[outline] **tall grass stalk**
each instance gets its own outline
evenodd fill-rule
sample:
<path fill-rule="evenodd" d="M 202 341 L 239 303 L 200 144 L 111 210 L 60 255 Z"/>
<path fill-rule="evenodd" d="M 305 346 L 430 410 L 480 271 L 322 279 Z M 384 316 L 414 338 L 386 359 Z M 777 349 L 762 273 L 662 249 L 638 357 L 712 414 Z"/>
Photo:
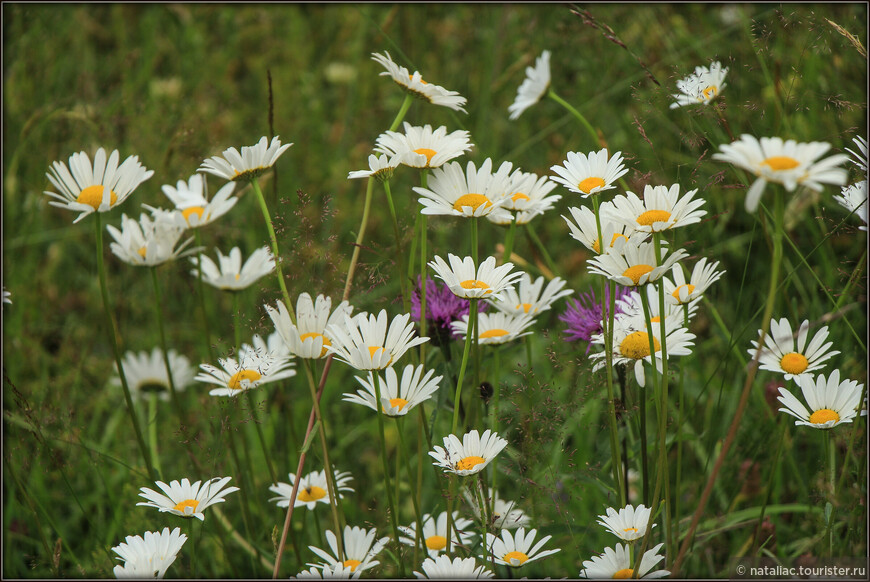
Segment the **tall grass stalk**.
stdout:
<path fill-rule="evenodd" d="M 170 363 L 165 333 L 163 318 L 163 302 L 157 272 L 157 267 L 153 265 L 150 269 L 154 291 L 155 305 L 155 318 L 158 326 L 161 349 L 164 363 L 169 385 L 170 394 L 182 427 L 185 423 L 186 409 L 180 401 Z"/>
<path fill-rule="evenodd" d="M 202 321 L 202 329 L 209 361 L 215 362 L 214 350 L 211 343 L 211 338 L 210 323 L 206 307 L 202 267 L 202 256 L 201 251 L 196 252 L 197 284 L 197 290 L 198 300 Z M 194 229 L 195 244 L 196 248 L 202 248 L 200 230 L 200 228 Z"/>

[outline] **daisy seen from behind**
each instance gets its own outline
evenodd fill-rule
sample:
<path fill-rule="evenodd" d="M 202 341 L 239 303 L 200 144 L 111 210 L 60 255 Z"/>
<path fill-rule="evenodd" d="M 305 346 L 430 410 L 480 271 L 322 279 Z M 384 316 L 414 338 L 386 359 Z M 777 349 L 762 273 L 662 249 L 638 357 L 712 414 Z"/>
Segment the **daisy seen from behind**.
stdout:
<path fill-rule="evenodd" d="M 167 484 L 158 480 L 156 484 L 164 494 L 145 487 L 140 488 L 140 496 L 145 498 L 148 502 L 139 502 L 137 506 L 155 507 L 161 512 L 167 512 L 186 518 L 196 518 L 204 521 L 203 511 L 209 506 L 225 501 L 225 496 L 240 489 L 234 486 L 223 489 L 232 477 L 210 479 L 205 482 L 197 481 L 192 485 L 186 477 L 180 481 L 175 480 Z"/>
<path fill-rule="evenodd" d="M 283 301 L 277 301 L 277 309 L 267 305 L 263 305 L 275 325 L 276 330 L 287 344 L 294 355 L 304 359 L 318 359 L 326 357 L 332 341 L 325 330 L 331 325 L 340 326 L 344 324 L 344 318 L 352 313 L 353 307 L 346 301 L 340 302 L 333 311 L 331 298 L 320 294 L 313 301 L 310 294 L 303 292 L 297 299 L 295 314 L 298 321 L 294 324 Z"/>
<path fill-rule="evenodd" d="M 562 184 L 571 191 L 578 193 L 586 197 L 614 188 L 613 183 L 629 171 L 623 164 L 622 152 L 617 152 L 609 159 L 607 148 L 595 152 L 591 152 L 587 155 L 569 151 L 563 165 L 555 165 L 550 168 L 559 177 L 552 177 L 554 181 Z"/>
<path fill-rule="evenodd" d="M 289 357 L 276 358 L 269 354 L 260 354 L 253 350 L 247 350 L 239 354 L 239 360 L 232 358 L 218 358 L 220 368 L 207 363 L 200 364 L 201 372 L 195 377 L 196 381 L 213 384 L 220 387 L 210 390 L 209 394 L 213 396 L 221 396 L 234 397 L 245 391 L 253 389 L 261 385 L 296 376 L 296 371 L 291 368 L 294 364 Z"/>
<path fill-rule="evenodd" d="M 657 258 L 653 242 L 636 242 L 632 240 L 617 239 L 613 247 L 603 254 L 598 255 L 587 261 L 589 273 L 600 274 L 620 285 L 628 287 L 642 286 L 658 280 L 678 261 L 689 255 L 684 249 L 679 249 L 669 255 L 663 244 L 660 250 L 661 255 Z"/>
<path fill-rule="evenodd" d="M 445 215 L 467 217 L 480 217 L 495 213 L 500 214 L 509 223 L 511 219 L 509 212 L 502 207 L 511 199 L 507 195 L 510 186 L 511 162 L 503 162 L 495 172 L 492 171 L 492 160 L 487 157 L 478 170 L 473 162 L 468 162 L 465 172 L 459 162 L 452 162 L 433 171 L 428 181 L 428 188 L 414 187 L 413 190 L 420 195 L 418 200 L 423 207 L 420 212 L 425 215 Z"/>
<path fill-rule="evenodd" d="M 382 133 L 376 140 L 374 151 L 391 157 L 401 159 L 400 163 L 409 167 L 422 168 L 436 168 L 457 157 L 463 155 L 473 147 L 469 141 L 470 133 L 465 130 L 457 130 L 448 134 L 446 126 L 441 126 L 434 130 L 430 125 L 416 126 L 403 122 L 404 133 L 389 131 Z"/>
<path fill-rule="evenodd" d="M 457 296 L 464 299 L 473 299 L 486 298 L 501 299 L 503 291 L 512 286 L 522 275 L 521 271 L 510 272 L 514 266 L 510 261 L 496 267 L 495 257 L 487 257 L 476 269 L 472 257 L 468 256 L 461 259 L 456 255 L 448 254 L 449 265 L 441 257 L 436 255 L 428 264 L 433 270 L 438 278 L 444 281 L 452 292 Z"/>
<path fill-rule="evenodd" d="M 43 191 L 54 200 L 49 201 L 50 205 L 81 213 L 72 223 L 76 223 L 93 212 L 107 212 L 124 202 L 139 185 L 152 176 L 154 172 L 147 169 L 139 163 L 138 156 L 130 156 L 119 166 L 120 153 L 115 149 L 108 157 L 104 148 L 99 148 L 94 156 L 93 164 L 85 151 L 75 153 L 69 159 L 69 167 L 63 162 L 54 161 L 46 176 L 58 192 Z"/>
<path fill-rule="evenodd" d="M 651 508 L 647 508 L 642 504 L 636 508 L 630 504 L 617 511 L 613 508 L 608 507 L 605 515 L 598 515 L 599 520 L 598 524 L 604 527 L 609 531 L 624 541 L 631 542 L 635 541 L 643 537 L 646 533 L 650 518 Z"/>
<path fill-rule="evenodd" d="M 270 168 L 284 152 L 294 144 L 282 144 L 278 136 L 273 137 L 270 143 L 264 135 L 254 146 L 243 146 L 240 153 L 234 146 L 223 151 L 221 156 L 214 156 L 203 161 L 198 171 L 212 174 L 230 181 L 253 180 Z"/>
<path fill-rule="evenodd" d="M 533 333 L 526 330 L 536 322 L 533 315 L 524 313 L 514 314 L 503 312 L 488 313 L 484 312 L 477 315 L 476 334 L 480 345 L 492 344 L 496 345 L 506 343 L 515 339 Z M 451 324 L 453 332 L 464 340 L 468 330 L 469 316 L 464 314 L 461 321 L 455 321 Z"/>
<path fill-rule="evenodd" d="M 378 387 L 380 392 L 381 408 L 385 415 L 396 417 L 405 415 L 418 405 L 427 400 L 438 390 L 443 376 L 434 376 L 434 370 L 430 370 L 423 375 L 424 366 L 408 364 L 403 370 L 401 380 L 392 366 L 386 368 L 382 377 L 378 373 Z M 356 376 L 355 379 L 365 388 L 354 394 L 345 392 L 343 400 L 368 407 L 373 410 L 377 411 L 375 382 L 374 373 L 370 371 L 367 378 Z"/>
<path fill-rule="evenodd" d="M 197 264 L 202 271 L 202 281 L 216 288 L 228 291 L 239 291 L 248 287 L 263 277 L 273 272 L 275 268 L 275 260 L 269 248 L 264 246 L 254 250 L 243 265 L 241 250 L 237 247 L 233 247 L 227 256 L 223 255 L 219 249 L 215 249 L 219 260 L 217 264 L 204 254 L 189 258 L 195 267 L 190 273 L 195 277 L 199 277 L 199 271 Z"/>
<path fill-rule="evenodd" d="M 711 63 L 710 67 L 702 66 L 697 66 L 693 74 L 676 82 L 676 87 L 680 93 L 671 95 L 676 101 L 670 104 L 671 109 L 694 104 L 709 104 L 727 85 L 724 80 L 728 72 L 728 67 L 722 67 L 720 62 L 716 61 Z"/>
<path fill-rule="evenodd" d="M 864 385 L 849 379 L 840 380 L 840 370 L 834 370 L 827 378 L 822 373 L 814 377 L 806 374 L 795 378 L 807 403 L 808 409 L 789 391 L 782 386 L 779 390 L 780 396 L 776 399 L 785 407 L 778 410 L 796 417 L 795 425 L 803 425 L 819 429 L 829 429 L 844 423 L 850 423 L 858 414 L 858 410 Z"/>
<path fill-rule="evenodd" d="M 345 558 L 340 555 L 335 534 L 330 530 L 326 531 L 325 535 L 332 554 L 313 546 L 308 546 L 316 555 L 324 560 L 329 567 L 339 564 L 350 568 L 352 573 L 360 572 L 380 564 L 375 558 L 385 546 L 389 538 L 385 536 L 376 540 L 377 529 L 367 530 L 357 526 L 345 526 L 343 537 L 343 546 Z M 318 564 L 307 564 L 313 566 Z"/>
<path fill-rule="evenodd" d="M 550 68 L 550 51 L 544 50 L 540 56 L 536 58 L 535 66 L 526 68 L 526 76 L 519 88 L 514 101 L 508 108 L 511 120 L 518 119 L 523 112 L 541 99 L 549 88 L 551 79 Z"/>
<path fill-rule="evenodd" d="M 532 529 L 527 532 L 523 526 L 512 532 L 506 528 L 501 531 L 501 537 L 496 536 L 491 533 L 487 532 L 485 546 L 488 552 L 494 559 L 496 564 L 501 564 L 513 567 L 520 567 L 531 561 L 534 561 L 559 552 L 559 548 L 548 550 L 542 550 L 543 546 L 551 539 L 550 535 L 545 536 L 536 543 L 534 541 L 537 533 L 537 529 Z M 489 560 L 489 555 L 484 554 L 479 557 L 485 560 Z"/>
<path fill-rule="evenodd" d="M 541 276 L 533 281 L 529 273 L 522 273 L 515 287 L 505 289 L 502 300 L 487 300 L 491 305 L 500 311 L 514 315 L 528 314 L 535 315 L 541 312 L 549 310 L 555 301 L 573 293 L 573 289 L 565 289 L 567 282 L 559 277 L 552 278 L 544 288 L 545 277 Z"/>
<path fill-rule="evenodd" d="M 425 513 L 422 518 L 423 524 L 421 536 L 430 558 L 435 558 L 444 551 L 447 545 L 447 539 L 448 515 L 446 511 L 441 513 L 437 517 Z M 467 545 L 475 535 L 471 532 L 463 531 L 474 525 L 470 520 L 460 517 L 458 512 L 453 511 L 450 544 L 454 549 L 458 544 Z M 412 546 L 416 545 L 416 522 L 412 522 L 410 526 L 399 526 L 399 532 L 405 536 L 398 539 L 401 543 Z"/>
<path fill-rule="evenodd" d="M 466 104 L 466 99 L 457 92 L 448 90 L 438 85 L 424 81 L 421 74 L 417 71 L 412 74 L 408 69 L 395 63 L 386 50 L 383 55 L 378 53 L 372 53 L 372 58 L 387 70 L 379 74 L 388 76 L 404 90 L 415 97 L 436 105 L 444 106 L 457 111 L 467 112 L 462 106 Z"/>
<path fill-rule="evenodd" d="M 198 250 L 193 248 L 185 250 L 192 241 L 192 237 L 178 244 L 185 230 L 177 225 L 166 210 L 155 209 L 158 211 L 150 217 L 146 214 L 141 214 L 139 221 L 122 214 L 121 230 L 111 225 L 105 226 L 114 241 L 110 243 L 110 251 L 125 263 L 135 266 L 156 266 Z"/>
<path fill-rule="evenodd" d="M 632 192 L 617 196 L 613 200 L 612 219 L 622 223 L 635 230 L 653 233 L 697 223 L 708 212 L 699 208 L 707 202 L 702 198 L 693 199 L 698 189 L 691 190 L 679 196 L 679 183 L 669 187 L 663 186 L 645 186 L 642 200 Z"/>
<path fill-rule="evenodd" d="M 410 321 L 410 314 L 401 314 L 393 318 L 388 324 L 387 310 L 381 310 L 378 315 L 362 313 L 352 318 L 345 314 L 343 324 L 328 324 L 325 334 L 332 339 L 332 343 L 325 348 L 335 354 L 335 358 L 359 370 L 380 370 L 396 363 L 408 349 L 429 341 L 429 337 L 415 337 L 415 326 Z"/>
<path fill-rule="evenodd" d="M 310 510 L 314 510 L 318 503 L 329 505 L 331 500 L 325 468 L 321 471 L 314 471 L 304 476 L 300 481 L 294 507 L 304 506 Z M 279 482 L 268 489 L 278 496 L 269 499 L 270 502 L 275 501 L 278 507 L 289 507 L 292 491 L 296 478 L 295 474 L 289 473 L 289 483 Z M 342 492 L 354 492 L 352 488 L 346 485 L 352 480 L 351 472 L 334 472 L 334 480 L 339 499 L 343 497 Z"/>
<path fill-rule="evenodd" d="M 225 214 L 236 205 L 239 198 L 232 196 L 236 183 L 231 182 L 222 186 L 211 200 L 207 200 L 207 184 L 204 176 L 198 173 L 191 176 L 187 182 L 179 180 L 175 187 L 168 185 L 162 185 L 162 191 L 174 205 L 179 214 L 175 216 L 182 226 L 189 228 L 197 228 L 207 225 Z M 144 204 L 145 208 L 151 208 Z"/>
<path fill-rule="evenodd" d="M 128 351 L 122 360 L 122 364 L 131 395 L 135 399 L 142 398 L 155 392 L 159 399 L 168 402 L 170 398 L 170 384 L 161 348 L 155 347 L 150 353 L 146 351 L 134 352 Z M 195 371 L 186 357 L 178 354 L 177 350 L 171 349 L 168 352 L 169 365 L 176 390 L 180 392 L 193 383 Z M 115 373 L 111 381 L 112 385 L 121 386 L 120 378 L 117 373 L 117 365 L 115 365 Z"/>
<path fill-rule="evenodd" d="M 815 371 L 824 367 L 824 362 L 841 352 L 828 350 L 834 342 L 824 343 L 828 336 L 828 327 L 824 326 L 817 331 L 808 343 L 809 320 L 804 320 L 798 328 L 797 334 L 793 334 L 791 325 L 786 317 L 777 321 L 773 318 L 770 323 L 770 330 L 763 340 L 761 353 L 758 361 L 761 369 L 783 374 L 785 380 L 794 379 L 804 376 L 812 376 Z M 753 348 L 747 352 L 754 357 L 758 347 L 758 343 L 754 339 L 751 343 Z M 759 336 L 762 330 L 758 330 Z"/>
<path fill-rule="evenodd" d="M 641 559 L 637 573 L 634 572 L 629 545 L 619 544 L 614 548 L 606 548 L 604 553 L 583 562 L 583 569 L 578 575 L 583 578 L 595 579 L 662 578 L 671 574 L 666 570 L 651 571 L 653 567 L 664 559 L 664 555 L 659 555 L 658 551 L 665 544 L 661 543 L 644 553 Z"/>
<path fill-rule="evenodd" d="M 456 580 L 479 579 L 486 579 L 493 578 L 494 574 L 483 566 L 477 566 L 474 557 L 464 558 L 456 557 L 451 560 L 450 556 L 445 554 L 433 558 L 431 557 L 424 560 L 421 566 L 423 573 L 414 570 L 415 577 L 422 579 L 451 579 Z"/>
<path fill-rule="evenodd" d="M 187 540 L 187 536 L 177 527 L 171 531 L 166 527 L 160 532 L 145 532 L 144 536 L 126 536 L 125 541 L 112 549 L 124 563 L 115 566 L 113 572 L 116 578 L 133 578 L 137 579 L 148 578 L 162 579 L 169 567 L 175 560 L 179 551 Z"/>
<path fill-rule="evenodd" d="M 488 429 L 481 435 L 476 429 L 464 434 L 461 442 L 455 435 L 451 434 L 443 438 L 444 448 L 436 445 L 429 455 L 435 459 L 434 465 L 441 467 L 445 472 L 454 473 L 460 476 L 472 475 L 481 471 L 502 451 L 507 444 L 507 440 L 500 437 L 495 433 Z"/>

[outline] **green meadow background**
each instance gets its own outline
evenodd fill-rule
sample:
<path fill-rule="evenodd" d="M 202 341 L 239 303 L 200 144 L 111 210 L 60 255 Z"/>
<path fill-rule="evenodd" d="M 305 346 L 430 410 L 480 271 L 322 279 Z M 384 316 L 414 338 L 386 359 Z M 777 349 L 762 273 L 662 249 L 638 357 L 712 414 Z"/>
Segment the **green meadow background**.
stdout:
<path fill-rule="evenodd" d="M 609 149 L 625 155 L 629 189 L 677 182 L 707 199 L 705 220 L 676 234 L 692 257 L 718 261 L 727 274 L 712 286 L 690 330 L 697 335 L 692 356 L 671 365 L 685 370 L 686 400 L 678 536 L 684 531 L 723 440 L 745 378 L 749 342 L 757 337 L 771 262 L 763 222 L 743 209 L 747 176 L 710 157 L 731 133 L 829 142 L 838 153 L 867 131 L 867 4 L 588 4 L 585 20 L 567 4 L 347 4 L 341 5 L 7 4 L 3 6 L 3 284 L 14 302 L 3 307 L 3 577 L 112 577 L 113 547 L 129 535 L 182 526 L 184 520 L 136 505 L 138 489 L 150 483 L 130 427 L 122 392 L 108 384 L 115 366 L 103 323 L 91 216 L 74 225 L 75 214 L 48 205 L 46 173 L 52 162 L 102 147 L 135 156 L 155 174 L 103 222 L 119 226 L 122 213 L 139 217 L 141 203 L 169 206 L 159 186 L 190 177 L 205 158 L 274 133 L 293 145 L 261 182 L 275 220 L 289 291 L 340 297 L 363 206 L 365 181 L 345 179 L 351 170 L 364 169 L 376 137 L 388 128 L 405 96 L 370 55 L 387 50 L 397 62 L 468 98 L 467 115 L 415 100 L 405 121 L 470 131 L 474 150 L 459 162 L 505 161 L 544 176 L 570 152 L 600 149 L 571 115 L 546 99 L 510 122 L 507 111 L 528 67 L 543 50 L 551 50 L 552 88 L 590 119 Z M 561 300 L 536 326 L 530 367 L 522 345 L 503 348 L 498 370 L 485 352 L 483 378 L 502 386 L 501 426 L 511 444 L 499 464 L 501 495 L 519 502 L 560 552 L 513 573 L 517 576 L 575 577 L 583 562 L 617 541 L 594 522 L 613 502 L 602 375 L 592 375 L 585 344 L 562 341 Z M 826 554 L 821 435 L 776 412 L 774 374 L 760 371 L 737 440 L 718 478 L 683 575 L 726 578 L 735 556 L 770 555 L 788 564 Z M 839 189 L 828 186 L 820 195 L 788 195 L 785 256 L 775 317 L 828 325 L 837 355 L 826 368 L 866 383 L 866 303 L 864 274 L 847 295 L 840 293 L 866 251 L 866 235 L 831 198 Z M 267 501 L 269 480 L 245 403 L 210 397 L 204 384 L 194 384 L 183 394 L 190 416 L 181 425 L 168 402 L 157 417 L 164 480 L 232 475 L 234 484 L 244 488 L 256 522 L 249 532 L 242 525 L 239 492 L 219 506 L 238 533 L 270 560 L 286 512 Z M 348 367 L 335 363 L 323 398 L 332 460 L 355 478 L 343 504 L 348 523 L 389 531 L 374 415 L 340 399 L 358 388 Z M 866 556 L 866 423 L 862 420 L 834 430 L 840 459 L 851 449 L 832 524 L 836 556 Z M 531 224 L 547 251 L 543 253 L 521 232 L 514 248 L 532 272 L 560 275 L 579 293 L 596 281 L 585 270 L 589 252 L 570 237 L 561 214 L 585 201 L 559 187 L 563 200 Z M 351 299 L 356 310 L 401 312 L 393 231 L 378 187 Z M 294 470 L 311 400 L 301 371 L 295 379 L 258 388 L 259 418 L 281 479 Z M 123 350 L 149 351 L 159 343 L 149 273 L 122 263 L 110 253 L 104 237 L 109 286 Z M 196 365 L 207 361 L 188 259 L 159 267 L 169 344 Z M 195 548 L 200 577 L 269 576 L 208 511 Z M 269 241 L 253 194 L 238 187 L 242 199 L 231 212 L 201 232 L 209 257 L 239 245 L 245 257 Z M 730 69 L 718 103 L 728 129 L 712 107 L 668 109 L 676 81 L 715 59 Z M 274 330 L 262 306 L 281 296 L 272 275 L 239 295 L 244 340 Z M 303 508 L 294 515 L 296 554 L 291 545 L 281 576 L 294 575 L 316 557 L 306 549 L 331 522 L 324 506 L 316 518 Z M 429 220 L 431 254 L 468 254 L 468 233 L 462 220 L 437 216 Z M 231 298 L 206 288 L 212 333 L 222 355 L 234 344 Z M 407 239 L 417 210 L 415 173 L 399 169 L 391 186 Z M 226 451 L 225 420 L 235 406 L 236 429 L 248 439 L 254 472 L 239 476 Z M 505 231 L 482 222 L 481 256 L 495 254 Z M 189 539 L 167 576 L 189 577 L 193 544 Z M 445 510 L 427 466 L 424 512 Z M 764 504 L 773 536 L 761 545 L 751 539 Z M 400 524 L 411 521 L 410 491 L 400 483 Z M 437 441 L 449 431 L 449 411 L 440 410 L 434 431 Z M 374 575 L 396 576 L 394 560 L 385 553 Z M 387 447 L 397 447 L 396 425 L 388 422 Z M 322 469 L 317 445 L 305 470 Z M 223 182 L 208 178 L 211 193 Z M 833 25 L 856 35 L 854 43 Z M 860 178 L 850 163 L 850 183 Z"/>

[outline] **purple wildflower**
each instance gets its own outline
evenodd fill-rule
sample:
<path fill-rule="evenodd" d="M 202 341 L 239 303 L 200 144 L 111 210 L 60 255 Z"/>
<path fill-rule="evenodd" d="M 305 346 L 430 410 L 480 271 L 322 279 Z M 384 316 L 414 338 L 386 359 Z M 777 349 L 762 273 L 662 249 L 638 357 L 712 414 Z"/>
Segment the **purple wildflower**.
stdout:
<path fill-rule="evenodd" d="M 470 301 L 459 297 L 452 293 L 446 284 L 434 281 L 431 277 L 427 277 L 426 294 L 428 322 L 436 326 L 435 333 L 440 337 L 457 339 L 461 337 L 452 331 L 451 322 L 462 319 L 462 315 L 469 315 Z M 412 290 L 411 301 L 411 315 L 412 319 L 419 322 L 421 309 L 419 292 L 421 279 L 418 275 L 416 287 Z M 478 312 L 486 312 L 487 304 L 481 300 L 478 304 Z M 428 331 L 433 334 L 433 329 Z"/>
<path fill-rule="evenodd" d="M 592 336 L 602 333 L 602 320 L 606 315 L 606 307 L 597 302 L 594 290 L 590 287 L 587 293 L 580 294 L 578 299 L 571 299 L 567 301 L 568 306 L 564 314 L 557 318 L 566 324 L 565 337 L 566 341 L 576 341 L 580 340 L 590 342 Z M 616 285 L 616 301 L 631 293 L 631 288 Z M 610 287 L 608 282 L 605 286 L 605 305 L 609 305 L 610 297 Z M 621 313 L 618 302 L 616 314 Z M 589 344 L 586 351 L 588 356 L 591 344 Z"/>

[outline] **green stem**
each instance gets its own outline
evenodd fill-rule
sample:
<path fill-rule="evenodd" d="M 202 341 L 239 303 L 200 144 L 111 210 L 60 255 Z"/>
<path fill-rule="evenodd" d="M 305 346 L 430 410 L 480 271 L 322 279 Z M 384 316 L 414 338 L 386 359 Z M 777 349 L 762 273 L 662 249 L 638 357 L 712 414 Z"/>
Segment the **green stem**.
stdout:
<path fill-rule="evenodd" d="M 168 352 L 164 328 L 162 307 L 163 303 L 158 279 L 156 265 L 150 268 L 154 290 L 155 304 L 155 318 L 157 322 L 164 364 L 168 379 L 170 392 L 173 403 L 177 411 L 182 424 L 184 424 L 186 410 L 182 407 L 175 384 L 169 360 Z"/>
<path fill-rule="evenodd" d="M 559 96 L 551 89 L 550 89 L 547 96 L 558 103 L 573 115 L 574 115 L 587 131 L 596 147 L 600 147 L 600 140 L 597 132 L 584 116 L 579 111 L 566 101 Z"/>
<path fill-rule="evenodd" d="M 517 220 L 517 214 L 513 214 L 511 222 L 506 235 L 504 246 L 504 251 L 502 257 L 502 264 L 511 261 L 512 251 L 514 243 Z"/>
<path fill-rule="evenodd" d="M 659 450 L 660 457 L 659 461 L 664 483 L 664 492 L 666 501 L 665 508 L 665 517 L 667 549 L 673 548 L 672 507 L 672 499 L 670 489 L 670 475 L 668 465 L 667 441 L 668 409 L 668 391 L 669 385 L 668 368 L 666 316 L 664 293 L 664 279 L 660 278 L 658 282 L 660 337 L 662 369 L 661 374 L 661 399 L 659 429 L 660 433 Z M 660 265 L 662 260 L 661 245 L 661 232 L 653 232 L 653 239 L 656 261 L 656 267 Z M 649 328 L 651 334 L 653 328 Z"/>
<path fill-rule="evenodd" d="M 157 441 L 157 403 L 158 395 L 155 391 L 148 394 L 148 427 L 150 450 L 151 457 L 154 463 L 155 469 L 162 478 L 162 471 L 159 457 Z"/>
<path fill-rule="evenodd" d="M 541 254 L 552 276 L 557 274 L 557 268 L 553 260 L 532 226 L 530 222 L 526 226 L 526 232 L 533 243 Z"/>
<path fill-rule="evenodd" d="M 477 305 L 478 299 L 470 299 L 469 321 L 467 329 L 462 358 L 459 371 L 454 399 L 454 410 L 451 434 L 457 434 L 458 426 L 461 391 L 468 359 L 471 343 L 475 332 L 476 322 Z"/>
<path fill-rule="evenodd" d="M 388 131 L 395 131 L 399 127 L 413 100 L 413 96 L 409 93 L 407 93 L 398 113 L 391 125 Z"/>
<path fill-rule="evenodd" d="M 427 273 L 427 240 L 428 236 L 427 225 L 428 221 L 426 215 L 421 213 L 420 250 L 420 274 L 421 279 L 420 288 L 420 307 L 421 311 L 420 322 L 420 336 L 425 337 L 427 333 Z M 425 357 L 427 342 L 425 342 L 419 346 L 420 362 L 425 364 L 426 359 Z M 421 187 L 426 188 L 428 171 L 424 168 L 421 173 Z"/>
<path fill-rule="evenodd" d="M 402 242 L 402 239 L 398 225 L 397 216 L 394 203 L 391 192 L 389 180 L 384 180 L 383 185 L 385 191 L 396 241 L 396 254 L 398 258 L 399 280 L 402 296 L 404 313 L 410 312 L 410 300 L 408 290 L 407 280 L 405 276 L 405 260 Z"/>
<path fill-rule="evenodd" d="M 502 346 L 496 345 L 494 348 L 494 372 L 491 384 L 493 388 L 492 403 L 490 409 L 490 426 L 492 433 L 497 434 L 499 427 L 499 419 L 498 414 L 500 394 L 500 384 L 499 380 L 500 374 L 500 354 Z M 492 500 L 492 511 L 494 511 L 495 492 L 497 491 L 497 464 L 498 458 L 497 456 L 492 459 L 490 464 L 492 468 L 492 479 L 491 490 L 493 491 Z M 530 336 L 526 336 L 526 340 Z"/>
<path fill-rule="evenodd" d="M 827 521 L 827 531 L 826 535 L 828 542 L 828 555 L 833 557 L 833 527 L 836 495 L 835 442 L 831 434 L 831 430 L 824 430 L 825 457 L 825 476 L 827 488 L 827 503 L 831 508 Z"/>
<path fill-rule="evenodd" d="M 194 525 L 193 522 L 196 521 L 192 518 L 188 518 L 188 537 L 194 550 L 191 553 L 191 571 L 192 573 L 191 578 L 196 580 L 197 576 L 197 564 L 196 559 L 197 555 L 196 546 L 196 541 L 194 538 L 194 534 L 193 529 Z"/>
<path fill-rule="evenodd" d="M 349 297 L 350 293 L 350 289 L 364 238 L 369 216 L 372 198 L 374 179 L 370 177 L 367 182 L 363 214 L 354 247 L 343 293 L 343 297 Z"/>
<path fill-rule="evenodd" d="M 414 477 L 410 465 L 410 457 L 407 448 L 404 436 L 404 416 L 395 417 L 400 446 L 400 451 L 409 484 L 414 483 Z M 414 563 L 417 564 L 417 550 L 420 548 L 425 556 L 427 552 L 423 542 L 422 536 L 423 520 L 419 501 L 415 495 L 411 496 L 417 522 L 416 533 L 414 556 Z M 419 490 L 419 482 L 414 485 Z"/>
<path fill-rule="evenodd" d="M 198 252 L 196 257 L 197 277 L 197 291 L 203 325 L 203 332 L 207 350 L 209 361 L 212 362 L 216 361 L 213 348 L 211 344 L 211 336 L 209 320 L 205 302 L 205 297 L 202 268 L 201 263 L 202 254 Z M 194 230 L 195 243 L 196 247 L 201 247 L 201 240 L 200 231 L 198 228 Z"/>
<path fill-rule="evenodd" d="M 385 488 L 388 500 L 391 520 L 397 552 L 400 550 L 401 546 L 399 539 L 399 534 L 396 510 L 391 484 L 389 465 L 387 457 L 383 412 L 381 400 L 379 381 L 379 374 L 377 370 L 373 370 L 372 374 L 375 390 L 376 404 L 379 431 L 381 446 L 381 452 L 384 474 Z M 399 558 L 400 576 L 404 579 L 404 568 L 403 561 Z"/>
<path fill-rule="evenodd" d="M 279 251 L 277 239 L 273 225 L 265 199 L 256 179 L 252 179 L 250 182 L 255 193 L 267 226 L 268 231 L 274 257 L 279 285 L 284 301 L 292 320 L 295 321 L 295 314 L 285 282 L 283 274 L 281 257 Z"/>

